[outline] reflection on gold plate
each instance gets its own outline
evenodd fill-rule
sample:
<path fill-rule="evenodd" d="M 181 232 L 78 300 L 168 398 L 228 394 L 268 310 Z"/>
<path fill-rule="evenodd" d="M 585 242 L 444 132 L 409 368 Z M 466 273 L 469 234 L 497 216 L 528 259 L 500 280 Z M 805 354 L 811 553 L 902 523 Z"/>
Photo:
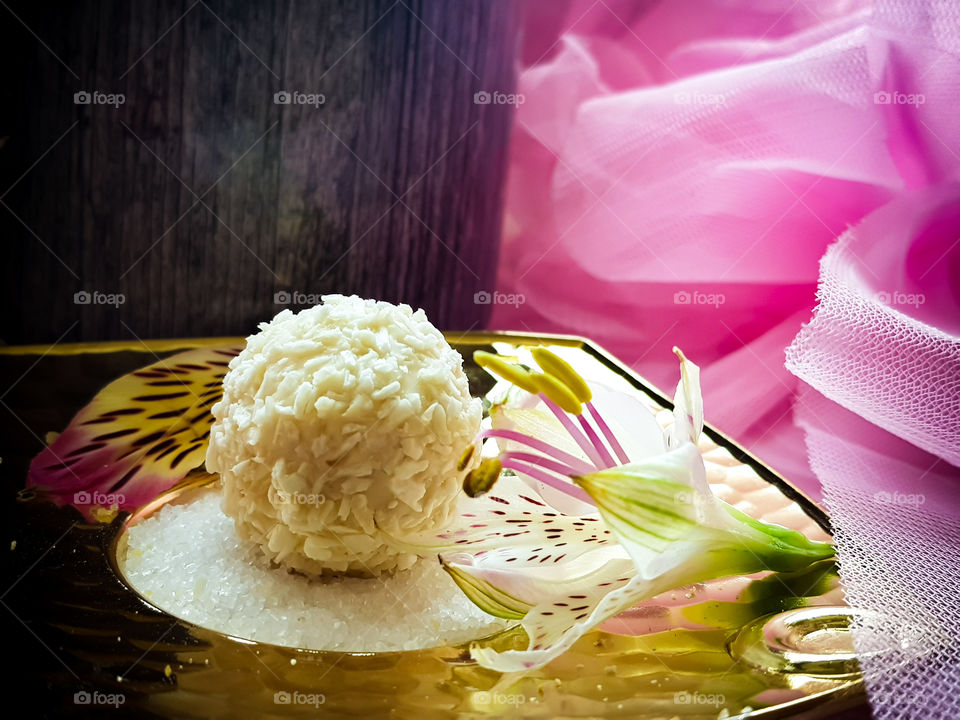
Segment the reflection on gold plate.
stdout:
<path fill-rule="evenodd" d="M 59 508 L 24 494 L 14 516 L 16 583 L 2 601 L 63 663 L 43 670 L 48 703 L 57 716 L 86 716 L 91 708 L 83 701 L 118 704 L 120 712 L 150 717 L 277 717 L 300 716 L 417 718 L 560 717 L 688 718 L 821 716 L 864 702 L 863 687 L 847 629 L 848 616 L 832 560 L 798 572 L 737 579 L 730 598 L 714 588 L 698 588 L 669 609 L 640 607 L 604 624 L 546 667 L 520 676 L 503 676 L 473 663 L 466 645 L 394 653 L 346 653 L 299 650 L 224 635 L 173 617 L 150 604 L 126 584 L 121 571 L 125 528 L 171 501 L 186 502 L 216 478 L 200 470 L 134 513 L 121 513 L 108 524 L 87 524 L 71 507 Z M 207 340 L 164 341 L 153 343 L 105 343 L 0 349 L 0 368 L 14 378 L 29 369 L 6 403 L 34 438 L 61 427 L 108 380 L 174 352 L 214 342 Z M 790 525 L 813 536 L 829 529 L 826 515 L 815 503 L 718 432 L 707 426 L 702 448 L 719 495 L 735 505 L 765 508 L 761 518 Z M 470 333 L 447 338 L 463 355 L 474 395 L 489 393 L 493 381 L 471 361 L 472 351 L 480 348 L 509 355 L 523 352 L 524 346 L 543 344 L 560 353 L 588 379 L 637 394 L 656 410 L 673 407 L 663 395 L 595 345 L 578 338 L 497 333 Z M 483 640 L 500 649 L 526 647 L 523 631 L 517 627 Z M 13 457 L 13 467 L 25 466 L 25 458 Z M 224 338 L 217 345 L 243 342 Z"/>

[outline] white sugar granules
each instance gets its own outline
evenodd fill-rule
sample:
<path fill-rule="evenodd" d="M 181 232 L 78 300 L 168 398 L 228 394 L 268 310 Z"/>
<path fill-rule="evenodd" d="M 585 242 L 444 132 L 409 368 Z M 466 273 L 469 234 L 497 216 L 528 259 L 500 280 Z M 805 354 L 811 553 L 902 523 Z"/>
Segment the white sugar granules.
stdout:
<path fill-rule="evenodd" d="M 270 565 L 254 542 L 239 539 L 232 519 L 222 513 L 220 493 L 212 490 L 200 493 L 191 503 L 169 505 L 129 529 L 126 554 L 118 559 L 126 580 L 144 597 L 162 610 L 195 624 L 227 634 L 272 644 L 318 650 L 384 652 L 452 645 L 483 637 L 506 627 L 509 623 L 486 614 L 468 600 L 435 560 L 423 559 L 411 569 L 376 578 L 328 578 L 311 580 Z"/>

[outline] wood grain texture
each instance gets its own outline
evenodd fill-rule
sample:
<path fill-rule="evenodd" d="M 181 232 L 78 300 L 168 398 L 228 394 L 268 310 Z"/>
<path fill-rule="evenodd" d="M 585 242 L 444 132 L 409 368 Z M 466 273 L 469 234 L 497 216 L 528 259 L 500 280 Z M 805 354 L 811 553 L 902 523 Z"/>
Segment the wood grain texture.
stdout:
<path fill-rule="evenodd" d="M 353 293 L 422 307 L 441 328 L 480 328 L 490 306 L 474 304 L 474 292 L 493 287 L 512 106 L 473 103 L 477 90 L 513 92 L 518 4 L 505 0 L 458 2 L 240 2 L 132 3 L 104 0 L 62 4 L 57 10 L 23 2 L 9 3 L 1 33 L 7 61 L 0 167 L 3 296 L 5 301 L 0 337 L 8 343 L 90 339 L 248 334 L 285 306 L 274 303 L 278 290 L 317 296 L 329 292 Z M 122 106 L 74 104 L 74 92 L 124 93 Z M 322 106 L 275 104 L 274 92 L 323 93 Z M 75 292 L 123 293 L 123 305 L 75 304 Z"/>

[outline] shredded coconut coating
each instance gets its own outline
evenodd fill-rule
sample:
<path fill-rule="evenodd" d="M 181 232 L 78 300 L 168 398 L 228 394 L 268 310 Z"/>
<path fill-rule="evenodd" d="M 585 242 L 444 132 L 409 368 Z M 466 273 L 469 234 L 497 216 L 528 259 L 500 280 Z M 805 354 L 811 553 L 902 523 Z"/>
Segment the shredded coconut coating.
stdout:
<path fill-rule="evenodd" d="M 461 475 L 455 468 L 461 453 L 480 430 L 481 402 L 471 397 L 461 358 L 420 310 L 351 296 L 327 295 L 322 304 L 295 314 L 286 309 L 248 338 L 246 348 L 230 364 L 221 401 L 216 404 L 205 465 L 222 476 L 224 511 L 234 519 L 239 535 L 256 541 L 271 560 L 307 574 L 375 575 L 412 566 L 417 556 L 395 550 L 388 538 L 447 526 L 455 515 Z"/>

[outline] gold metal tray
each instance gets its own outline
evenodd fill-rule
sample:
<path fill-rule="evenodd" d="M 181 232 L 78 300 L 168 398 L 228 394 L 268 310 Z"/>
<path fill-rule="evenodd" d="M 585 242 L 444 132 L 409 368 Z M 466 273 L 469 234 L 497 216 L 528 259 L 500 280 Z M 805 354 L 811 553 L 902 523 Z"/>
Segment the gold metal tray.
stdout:
<path fill-rule="evenodd" d="M 862 681 L 849 642 L 835 568 L 830 561 L 793 575 L 772 575 L 754 580 L 732 603 L 691 601 L 684 614 L 710 626 L 633 635 L 593 631 L 547 667 L 516 677 L 503 677 L 471 662 L 466 646 L 393 653 L 345 653 L 296 650 L 227 636 L 173 617 L 150 604 L 124 583 L 114 553 L 126 524 L 209 482 L 212 477 L 199 470 L 134 514 L 121 513 L 110 524 L 88 524 L 76 510 L 23 496 L 9 510 L 11 578 L 1 599 L 16 641 L 14 675 L 39 715 L 87 717 L 92 712 L 143 717 L 252 717 L 477 718 L 502 717 L 557 718 L 610 717 L 639 718 L 795 717 L 823 717 L 865 702 Z M 0 348 L 0 365 L 7 390 L 0 402 L 2 473 L 11 495 L 23 486 L 29 459 L 41 449 L 45 432 L 60 430 L 100 387 L 120 375 L 178 351 L 201 346 L 243 344 L 236 338 Z M 493 383 L 470 359 L 473 349 L 508 351 L 511 346 L 541 344 L 572 349 L 594 377 L 639 393 L 661 408 L 672 407 L 665 396 L 597 346 L 580 338 L 502 333 L 447 334 L 449 342 L 463 354 L 473 394 L 486 394 Z M 735 443 L 708 426 L 705 435 L 781 493 L 784 503 L 795 503 L 809 520 L 827 531 L 828 519 L 821 508 Z M 499 647 L 521 647 L 522 631 L 515 629 L 493 639 Z"/>

